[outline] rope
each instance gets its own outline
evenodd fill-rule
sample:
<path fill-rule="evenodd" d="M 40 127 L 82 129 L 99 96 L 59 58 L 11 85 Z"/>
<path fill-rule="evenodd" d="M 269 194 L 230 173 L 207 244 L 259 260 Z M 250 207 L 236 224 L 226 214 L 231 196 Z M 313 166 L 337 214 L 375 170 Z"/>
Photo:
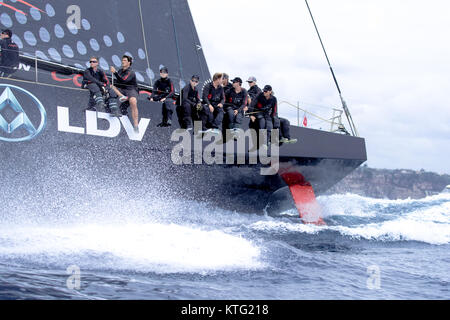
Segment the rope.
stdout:
<path fill-rule="evenodd" d="M 349 110 L 344 100 L 334 72 L 329 59 L 324 45 L 321 37 L 311 10 L 307 0 L 305 0 L 306 4 L 317 34 L 327 61 L 335 83 L 341 100 L 344 111 L 350 126 L 351 131 L 354 136 L 358 136 L 355 125 L 354 124 Z"/>
<path fill-rule="evenodd" d="M 149 56 L 146 41 L 146 36 L 145 31 L 143 18 L 141 4 L 141 0 L 138 0 L 139 8 L 141 23 L 143 38 L 145 51 L 146 55 L 147 65 L 149 69 L 150 70 L 151 70 L 149 60 Z M 149 76 L 150 80 L 150 84 L 151 86 L 153 85 L 152 80 Z"/>
<path fill-rule="evenodd" d="M 180 71 L 180 83 L 182 78 L 184 78 L 183 73 L 182 63 L 181 58 L 179 47 L 177 32 L 174 15 L 173 12 L 172 0 L 169 0 L 170 7 L 171 11 L 172 21 L 174 31 L 175 41 L 177 52 L 178 59 Z M 181 87 L 181 84 L 180 85 Z"/>
<path fill-rule="evenodd" d="M 311 112 L 296 106 L 288 102 L 284 101 L 283 101 L 279 103 L 281 104 L 280 105 L 284 103 L 285 104 L 287 104 L 295 108 L 295 109 L 303 111 L 306 114 L 308 114 L 316 118 L 325 122 L 327 122 L 331 124 L 334 123 L 331 120 L 327 119 L 325 119 Z"/>

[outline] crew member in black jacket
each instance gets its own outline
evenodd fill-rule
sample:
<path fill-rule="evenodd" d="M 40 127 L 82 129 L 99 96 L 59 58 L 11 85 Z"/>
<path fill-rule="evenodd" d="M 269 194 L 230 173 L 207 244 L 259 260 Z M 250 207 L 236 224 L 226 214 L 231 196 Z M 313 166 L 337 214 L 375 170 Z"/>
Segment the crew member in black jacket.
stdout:
<path fill-rule="evenodd" d="M 263 90 L 252 102 L 249 110 L 251 121 L 256 122 L 258 126 L 258 129 L 267 129 L 267 143 L 270 143 L 270 138 L 273 127 L 273 121 L 277 114 L 277 99 L 272 95 L 273 91 L 271 85 L 266 85 Z"/>
<path fill-rule="evenodd" d="M 222 73 L 216 73 L 213 77 L 213 82 L 206 85 L 203 91 L 203 109 L 201 113 L 202 127 L 202 131 L 205 132 L 207 131 L 216 134 L 220 134 L 220 130 L 224 116 L 224 111 L 223 109 L 225 101 L 224 89 L 222 86 Z"/>
<path fill-rule="evenodd" d="M 250 87 L 248 91 L 249 99 L 248 104 L 250 105 L 253 99 L 255 99 L 262 91 L 258 86 L 256 82 L 257 82 L 256 78 L 252 76 L 251 75 L 247 81 Z"/>
<path fill-rule="evenodd" d="M 139 131 L 138 126 L 139 125 L 138 118 L 138 107 L 137 102 L 139 95 L 137 84 L 136 76 L 134 72 L 131 67 L 132 63 L 132 57 L 125 55 L 122 58 L 122 67 L 118 72 L 112 65 L 110 70 L 114 75 L 116 79 L 115 85 L 111 86 L 119 97 L 119 99 L 122 103 L 121 107 L 122 113 L 126 113 L 126 109 L 129 105 L 131 108 L 131 112 L 133 123 L 134 130 L 136 133 Z"/>
<path fill-rule="evenodd" d="M 99 60 L 98 57 L 91 57 L 89 62 L 91 66 L 84 71 L 83 78 L 82 87 L 89 90 L 90 94 L 89 107 L 85 110 L 94 110 L 94 105 L 96 111 L 101 112 L 105 112 L 105 100 L 103 95 L 109 95 L 108 100 L 108 106 L 115 116 L 119 117 L 121 116 L 118 105 L 117 100 L 117 95 L 114 90 L 110 86 L 109 81 L 105 73 L 100 69 L 98 67 Z"/>
<path fill-rule="evenodd" d="M 200 102 L 200 98 L 199 93 L 197 88 L 199 81 L 200 77 L 197 75 L 193 75 L 191 78 L 190 83 L 184 87 L 180 94 L 180 105 L 177 106 L 177 114 L 180 128 L 190 130 L 193 128 L 192 119 L 192 110 L 195 109 Z"/>
<path fill-rule="evenodd" d="M 19 65 L 19 49 L 17 45 L 11 39 L 12 35 L 12 31 L 8 29 L 4 29 L 1 33 L 0 38 L 0 76 L 7 77 L 14 73 Z"/>
<path fill-rule="evenodd" d="M 232 83 L 229 82 L 229 75 L 227 73 L 223 73 L 222 81 L 222 85 L 224 89 L 224 94 L 227 95 L 229 91 L 233 89 L 233 87 Z"/>
<path fill-rule="evenodd" d="M 227 120 L 229 128 L 233 130 L 240 129 L 244 115 L 244 110 L 247 105 L 248 95 L 246 89 L 242 88 L 242 79 L 238 77 L 232 80 L 233 88 L 227 92 L 226 97 L 225 112 L 227 116 Z"/>
<path fill-rule="evenodd" d="M 174 86 L 170 78 L 168 78 L 168 69 L 165 67 L 161 67 L 160 72 L 160 78 L 155 83 L 153 87 L 152 95 L 148 99 L 153 102 L 162 102 L 162 122 L 157 125 L 159 127 L 168 127 L 172 125 L 173 106 L 172 102 L 167 100 L 172 98 L 175 93 Z"/>

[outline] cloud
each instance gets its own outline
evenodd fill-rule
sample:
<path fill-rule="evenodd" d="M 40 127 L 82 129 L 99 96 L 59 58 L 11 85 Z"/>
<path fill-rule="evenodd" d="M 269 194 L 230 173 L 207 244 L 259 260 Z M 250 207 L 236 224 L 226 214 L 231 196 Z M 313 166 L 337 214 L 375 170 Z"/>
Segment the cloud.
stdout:
<path fill-rule="evenodd" d="M 447 13 L 450 9 L 449 1 L 435 0 L 425 3 L 421 1 L 385 0 L 324 0 L 318 1 L 310 0 L 309 2 L 341 88 L 359 132 L 366 140 L 369 164 L 375 167 L 423 169 L 450 174 L 450 111 L 450 79 L 450 45 L 446 39 L 450 24 Z M 341 107 L 339 97 L 304 1 L 250 1 L 188 0 L 211 72 L 224 71 L 233 76 L 247 77 L 253 75 L 257 77 L 260 85 L 270 83 L 276 92 L 278 99 L 300 104 L 324 116 L 331 117 L 331 107 Z M 293 122 L 297 123 L 297 111 L 286 106 L 280 106 L 281 113 Z M 329 126 L 319 123 L 325 130 Z"/>

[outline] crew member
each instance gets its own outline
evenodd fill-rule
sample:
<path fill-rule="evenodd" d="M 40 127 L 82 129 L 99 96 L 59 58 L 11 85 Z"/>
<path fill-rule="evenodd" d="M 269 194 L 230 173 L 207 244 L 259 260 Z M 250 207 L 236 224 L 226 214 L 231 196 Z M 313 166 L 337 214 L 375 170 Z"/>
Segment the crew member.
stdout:
<path fill-rule="evenodd" d="M 273 127 L 273 121 L 277 114 L 277 99 L 273 95 L 273 91 L 271 85 L 266 85 L 261 93 L 253 100 L 249 110 L 251 121 L 256 123 L 259 130 L 266 129 L 267 131 L 267 143 L 270 143 L 270 138 Z"/>
<path fill-rule="evenodd" d="M 244 116 L 244 108 L 246 108 L 248 95 L 246 90 L 242 86 L 242 78 L 236 77 L 232 82 L 233 89 L 228 91 L 226 97 L 225 112 L 227 116 L 227 121 L 230 129 L 235 130 L 241 128 L 242 121 Z"/>
<path fill-rule="evenodd" d="M 162 122 L 157 125 L 159 127 L 167 127 L 171 126 L 172 122 L 173 108 L 173 104 L 167 100 L 172 98 L 174 96 L 175 92 L 173 84 L 171 80 L 168 76 L 168 67 L 161 67 L 160 72 L 160 78 L 155 83 L 153 87 L 152 95 L 148 99 L 153 102 L 162 102 Z"/>
<path fill-rule="evenodd" d="M 121 116 L 118 105 L 117 100 L 117 95 L 111 87 L 108 79 L 106 75 L 102 70 L 98 68 L 99 61 L 98 57 L 91 57 L 89 63 L 90 61 L 90 67 L 85 70 L 83 77 L 82 87 L 89 90 L 90 94 L 89 106 L 86 110 L 95 110 L 99 112 L 105 112 L 105 102 L 104 95 L 108 96 L 107 98 L 108 106 L 115 116 L 119 117 Z"/>
<path fill-rule="evenodd" d="M 115 86 L 111 86 L 115 92 L 119 97 L 122 103 L 121 107 L 122 113 L 126 112 L 127 107 L 130 106 L 133 123 L 134 131 L 138 133 L 138 124 L 139 126 L 138 117 L 138 107 L 137 102 L 139 95 L 137 84 L 136 76 L 134 72 L 131 67 L 132 63 L 132 57 L 125 55 L 122 58 L 122 67 L 118 72 L 112 65 L 110 70 L 114 75 L 117 81 L 116 80 Z"/>
<path fill-rule="evenodd" d="M 247 80 L 247 84 L 248 83 L 250 88 L 249 88 L 248 92 L 249 98 L 248 104 L 250 105 L 253 99 L 255 99 L 262 91 L 258 86 L 256 82 L 257 82 L 256 78 L 252 76 Z"/>
<path fill-rule="evenodd" d="M 203 109 L 201 113 L 202 127 L 202 131 L 205 132 L 207 131 L 216 134 L 220 134 L 220 130 L 224 116 L 224 112 L 223 107 L 225 102 L 225 98 L 224 89 L 222 86 L 222 73 L 216 73 L 213 77 L 213 81 L 207 85 L 205 87 L 203 91 Z"/>
<path fill-rule="evenodd" d="M 199 93 L 197 87 L 198 86 L 200 77 L 197 75 L 193 75 L 191 78 L 190 83 L 184 87 L 180 94 L 180 103 L 176 108 L 180 128 L 190 130 L 193 128 L 192 119 L 192 110 L 197 108 L 197 106 L 200 102 L 200 98 Z"/>
<path fill-rule="evenodd" d="M 229 91 L 233 89 L 233 85 L 229 82 L 229 75 L 227 73 L 223 73 L 222 80 L 222 85 L 224 89 L 224 94 L 227 95 Z"/>
<path fill-rule="evenodd" d="M 11 39 L 12 35 L 12 31 L 8 29 L 4 29 L 1 33 L 0 38 L 0 50 L 1 48 L 0 55 L 0 76 L 7 77 L 14 73 L 19 65 L 19 49 L 17 45 Z"/>

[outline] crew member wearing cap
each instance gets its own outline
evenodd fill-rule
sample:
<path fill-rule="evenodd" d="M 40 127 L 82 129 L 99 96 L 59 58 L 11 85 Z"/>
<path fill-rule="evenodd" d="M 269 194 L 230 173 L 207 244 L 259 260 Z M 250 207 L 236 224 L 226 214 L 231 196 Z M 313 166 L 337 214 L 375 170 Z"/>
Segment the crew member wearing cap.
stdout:
<path fill-rule="evenodd" d="M 229 91 L 233 89 L 233 85 L 229 82 L 229 75 L 227 73 L 223 73 L 222 83 L 222 87 L 223 85 L 225 95 L 227 95 Z"/>
<path fill-rule="evenodd" d="M 131 108 L 131 112 L 133 123 L 134 130 L 137 134 L 139 132 L 138 111 L 138 107 L 137 102 L 139 95 L 137 84 L 136 76 L 134 72 L 131 67 L 132 63 L 132 57 L 125 55 L 122 58 L 122 68 L 118 71 L 111 65 L 110 70 L 116 78 L 115 86 L 111 86 L 115 92 L 119 97 L 119 99 L 122 103 L 121 107 L 122 113 L 126 114 L 126 111 L 129 105 Z"/>
<path fill-rule="evenodd" d="M 224 89 L 222 86 L 222 73 L 216 73 L 213 77 L 213 81 L 204 87 L 203 92 L 203 108 L 201 113 L 202 127 L 203 132 L 207 131 L 216 134 L 220 134 L 220 130 L 224 116 L 224 112 L 223 107 L 224 107 L 225 99 Z"/>
<path fill-rule="evenodd" d="M 258 86 L 256 82 L 257 82 L 256 78 L 252 76 L 247 80 L 247 84 L 248 83 L 250 88 L 249 88 L 248 92 L 249 98 L 248 104 L 250 105 L 253 99 L 255 99 L 262 91 Z"/>
<path fill-rule="evenodd" d="M 109 81 L 105 73 L 98 67 L 99 61 L 98 57 L 91 57 L 89 63 L 90 61 L 90 67 L 85 70 L 83 77 L 82 87 L 89 90 L 90 96 L 89 107 L 85 110 L 95 110 L 99 112 L 105 112 L 105 100 L 103 95 L 109 95 L 108 100 L 108 105 L 110 109 L 117 118 L 123 115 L 119 112 L 119 107 L 117 103 L 117 99 L 118 97 L 114 90 L 110 86 Z"/>
<path fill-rule="evenodd" d="M 229 125 L 229 129 L 236 130 L 241 128 L 242 121 L 244 116 L 244 109 L 246 108 L 248 95 L 246 89 L 242 88 L 242 78 L 236 77 L 232 82 L 233 89 L 229 90 L 226 94 L 226 102 L 225 107 L 226 119 Z"/>
<path fill-rule="evenodd" d="M 253 100 L 249 110 L 251 121 L 256 123 L 258 125 L 258 129 L 266 129 L 268 137 L 267 138 L 267 142 L 270 143 L 270 138 L 273 127 L 273 120 L 277 114 L 277 99 L 272 95 L 273 91 L 271 85 L 266 85 L 261 93 Z"/>
<path fill-rule="evenodd" d="M 193 128 L 192 119 L 192 110 L 197 108 L 197 106 L 200 102 L 200 98 L 199 93 L 197 88 L 199 81 L 200 77 L 197 75 L 193 75 L 191 78 L 190 83 L 183 88 L 180 94 L 180 105 L 176 108 L 180 128 L 190 130 Z"/>
<path fill-rule="evenodd" d="M 8 29 L 4 29 L 1 33 L 0 39 L 0 76 L 5 77 L 9 76 L 16 71 L 16 69 L 19 65 L 19 49 L 17 45 L 11 39 L 12 35 L 12 31 Z"/>
<path fill-rule="evenodd" d="M 166 100 L 173 98 L 175 92 L 173 83 L 169 77 L 168 67 L 161 66 L 160 71 L 160 78 L 155 83 L 153 87 L 152 95 L 148 99 L 153 102 L 162 102 L 162 122 L 157 125 L 159 127 L 168 127 L 172 125 L 173 105 L 172 103 Z"/>

